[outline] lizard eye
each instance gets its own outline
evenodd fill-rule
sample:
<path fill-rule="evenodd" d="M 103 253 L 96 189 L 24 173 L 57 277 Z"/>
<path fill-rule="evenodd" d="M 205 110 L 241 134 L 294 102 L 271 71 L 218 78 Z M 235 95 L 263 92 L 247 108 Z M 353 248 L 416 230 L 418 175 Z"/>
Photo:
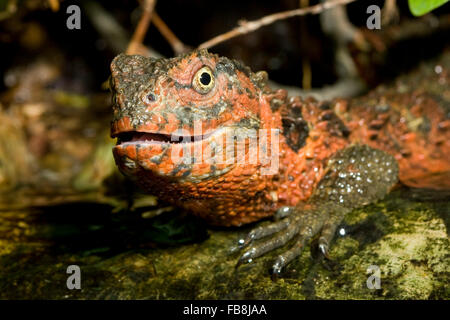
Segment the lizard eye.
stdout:
<path fill-rule="evenodd" d="M 201 94 L 205 94 L 209 92 L 214 86 L 215 80 L 214 82 L 214 77 L 212 71 L 208 66 L 204 66 L 196 72 L 192 81 L 192 85 L 195 90 L 199 93 Z"/>

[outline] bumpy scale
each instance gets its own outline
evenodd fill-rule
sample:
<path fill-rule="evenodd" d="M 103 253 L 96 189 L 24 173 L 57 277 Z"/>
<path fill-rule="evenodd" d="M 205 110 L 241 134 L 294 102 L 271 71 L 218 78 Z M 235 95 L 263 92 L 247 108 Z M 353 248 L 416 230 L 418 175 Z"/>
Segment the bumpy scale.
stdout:
<path fill-rule="evenodd" d="M 215 225 L 238 226 L 275 215 L 276 221 L 267 226 L 258 227 L 239 243 L 243 247 L 249 246 L 238 263 L 249 261 L 273 249 L 294 241 L 294 245 L 276 259 L 272 269 L 275 275 L 288 263 L 297 256 L 312 237 L 319 236 L 319 247 L 325 255 L 336 228 L 346 213 L 353 209 L 381 199 L 399 179 L 405 185 L 441 189 L 450 188 L 450 162 L 448 156 L 450 149 L 449 111 L 428 99 L 416 99 L 412 104 L 399 92 L 388 106 L 374 99 L 374 106 L 339 101 L 332 103 L 319 103 L 311 99 L 289 98 L 284 90 L 272 91 L 267 84 L 267 74 L 263 72 L 254 73 L 240 62 L 199 50 L 189 54 L 169 59 L 156 59 L 120 54 L 111 63 L 114 116 L 111 129 L 112 136 L 119 139 L 113 151 L 118 168 L 150 193 L 185 209 Z M 256 157 L 251 158 L 252 146 L 256 148 Z"/>

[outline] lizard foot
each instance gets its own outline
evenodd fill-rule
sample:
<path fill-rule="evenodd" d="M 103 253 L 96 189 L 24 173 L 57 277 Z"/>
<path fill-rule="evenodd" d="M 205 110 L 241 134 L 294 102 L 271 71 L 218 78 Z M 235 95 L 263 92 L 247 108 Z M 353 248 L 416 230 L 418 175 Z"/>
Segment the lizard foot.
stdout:
<path fill-rule="evenodd" d="M 236 267 L 244 263 L 250 263 L 256 258 L 268 252 L 285 245 L 292 240 L 293 244 L 288 250 L 278 256 L 272 266 L 272 279 L 277 278 L 283 267 L 300 255 L 303 249 L 313 237 L 319 236 L 318 245 L 321 252 L 327 257 L 329 245 L 334 236 L 336 229 L 347 213 L 354 209 L 376 201 L 384 197 L 397 181 L 398 167 L 394 158 L 382 151 L 363 145 L 354 145 L 340 151 L 328 162 L 325 174 L 317 186 L 314 193 L 307 202 L 303 202 L 294 207 L 283 207 L 276 212 L 275 218 L 279 220 L 265 226 L 260 226 L 252 230 L 245 239 L 238 240 L 241 248 L 250 246 L 239 259 Z M 254 244 L 253 240 L 262 240 Z M 267 240 L 262 238 L 273 236 Z"/>
<path fill-rule="evenodd" d="M 253 259 L 277 248 L 285 245 L 292 240 L 293 244 L 288 250 L 278 256 L 272 266 L 271 270 L 272 278 L 276 279 L 281 272 L 282 268 L 299 256 L 304 248 L 312 238 L 320 233 L 319 242 L 320 251 L 328 258 L 328 245 L 334 235 L 336 228 L 342 220 L 346 211 L 344 208 L 337 209 L 335 205 L 331 215 L 328 206 L 317 206 L 306 203 L 293 208 L 288 217 L 265 226 L 261 226 L 254 229 L 249 233 L 245 239 L 240 240 L 241 248 L 249 246 L 253 241 L 273 236 L 252 245 L 246 250 L 238 260 L 237 267 L 244 263 L 251 263 Z"/>

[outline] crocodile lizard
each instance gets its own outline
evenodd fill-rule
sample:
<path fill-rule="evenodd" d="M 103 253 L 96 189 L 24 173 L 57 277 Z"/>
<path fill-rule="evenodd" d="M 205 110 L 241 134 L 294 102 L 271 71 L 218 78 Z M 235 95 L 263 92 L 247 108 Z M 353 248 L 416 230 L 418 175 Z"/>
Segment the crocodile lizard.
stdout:
<path fill-rule="evenodd" d="M 271 224 L 254 228 L 239 244 L 245 250 L 238 263 L 248 262 L 278 247 L 293 243 L 287 250 L 276 258 L 271 271 L 276 275 L 301 252 L 310 240 L 317 237 L 320 250 L 326 256 L 337 227 L 347 212 L 383 198 L 398 181 L 408 186 L 439 189 L 450 189 L 450 110 L 422 91 L 410 99 L 398 89 L 388 102 L 375 96 L 370 105 L 340 100 L 325 102 L 288 96 L 286 90 L 271 90 L 266 72 L 253 72 L 241 62 L 210 53 L 206 50 L 196 50 L 191 53 L 168 59 L 157 59 L 134 55 L 119 54 L 111 63 L 111 86 L 113 93 L 113 119 L 110 134 L 118 140 L 113 152 L 119 170 L 149 192 L 206 220 L 213 225 L 239 226 L 270 217 L 275 217 Z M 448 72 L 443 80 L 449 84 Z"/>

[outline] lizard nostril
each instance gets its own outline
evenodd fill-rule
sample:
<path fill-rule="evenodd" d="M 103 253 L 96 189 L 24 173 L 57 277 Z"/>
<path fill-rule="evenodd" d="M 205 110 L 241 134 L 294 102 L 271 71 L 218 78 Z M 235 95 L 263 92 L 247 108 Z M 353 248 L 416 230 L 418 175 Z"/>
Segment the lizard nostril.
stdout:
<path fill-rule="evenodd" d="M 155 94 L 151 93 L 150 92 L 147 96 L 146 94 L 146 102 L 150 103 L 156 101 L 156 97 Z"/>

